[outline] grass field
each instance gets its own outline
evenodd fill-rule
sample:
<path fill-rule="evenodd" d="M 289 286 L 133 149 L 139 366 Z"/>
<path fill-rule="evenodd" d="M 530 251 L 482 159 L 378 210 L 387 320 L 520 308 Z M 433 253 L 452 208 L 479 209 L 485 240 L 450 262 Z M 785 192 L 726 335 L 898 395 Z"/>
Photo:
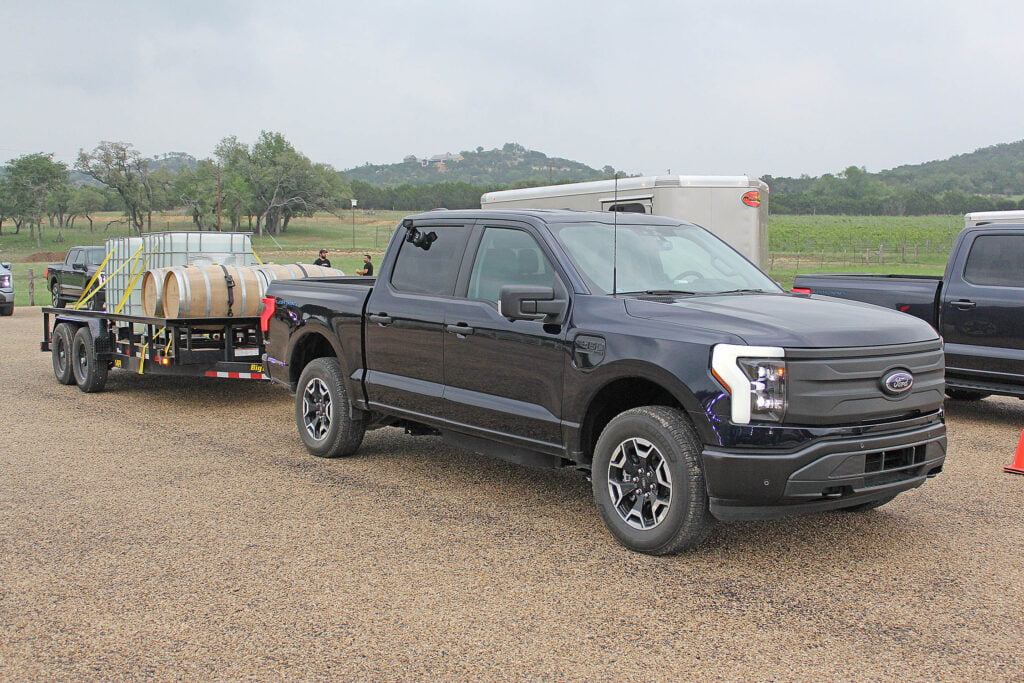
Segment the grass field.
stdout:
<path fill-rule="evenodd" d="M 772 216 L 769 225 L 769 261 L 765 266 L 771 276 L 788 288 L 797 274 L 808 272 L 872 272 L 916 274 L 941 274 L 951 246 L 963 223 L 960 216 L 896 217 L 796 216 Z M 377 264 L 396 225 L 408 211 L 357 211 L 339 216 L 320 214 L 313 217 L 293 219 L 284 235 L 274 238 L 253 236 L 253 248 L 263 261 L 280 263 L 311 262 L 321 246 L 329 249 L 332 264 L 350 274 L 362 266 L 362 253 L 370 253 Z M 94 217 L 94 230 L 90 232 L 86 221 L 79 221 L 74 229 L 58 231 L 45 226 L 42 241 L 37 243 L 25 230 L 15 236 L 9 223 L 0 237 L 0 260 L 13 262 L 17 306 L 30 304 L 29 270 L 34 278 L 36 306 L 49 302 L 44 277 L 47 264 L 60 260 L 71 245 L 103 244 L 106 239 L 130 234 L 115 212 Z M 153 216 L 152 231 L 192 230 L 194 225 L 187 216 L 169 214 Z"/>

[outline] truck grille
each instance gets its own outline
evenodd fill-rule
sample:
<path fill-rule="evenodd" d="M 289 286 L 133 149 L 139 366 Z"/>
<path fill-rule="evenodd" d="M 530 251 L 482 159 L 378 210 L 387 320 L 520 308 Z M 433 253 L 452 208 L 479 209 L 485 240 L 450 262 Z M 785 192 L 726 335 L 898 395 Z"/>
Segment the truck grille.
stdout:
<path fill-rule="evenodd" d="M 847 425 L 896 420 L 934 412 L 941 408 L 944 395 L 944 364 L 940 340 L 891 346 L 822 349 L 786 349 L 789 406 L 785 418 L 788 424 L 814 425 L 818 424 Z M 907 371 L 913 375 L 913 385 L 910 391 L 898 396 L 887 394 L 883 387 L 883 377 L 895 370 Z"/>

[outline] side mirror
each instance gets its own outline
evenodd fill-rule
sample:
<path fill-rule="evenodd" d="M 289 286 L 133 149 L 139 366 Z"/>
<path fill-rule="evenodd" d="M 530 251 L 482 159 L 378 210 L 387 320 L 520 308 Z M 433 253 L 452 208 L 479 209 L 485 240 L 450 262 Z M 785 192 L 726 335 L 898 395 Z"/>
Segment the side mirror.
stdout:
<path fill-rule="evenodd" d="M 87 271 L 87 268 L 85 264 L 76 263 L 71 266 L 74 271 L 85 272 Z"/>
<path fill-rule="evenodd" d="M 555 290 L 551 287 L 524 285 L 505 285 L 500 288 L 499 299 L 499 314 L 511 320 L 542 320 L 546 323 L 559 324 L 563 322 L 568 302 L 565 298 L 556 298 Z"/>
<path fill-rule="evenodd" d="M 0 267 L 2 267 L 9 270 L 11 267 L 11 262 L 2 262 L 1 264 L 0 262 Z"/>

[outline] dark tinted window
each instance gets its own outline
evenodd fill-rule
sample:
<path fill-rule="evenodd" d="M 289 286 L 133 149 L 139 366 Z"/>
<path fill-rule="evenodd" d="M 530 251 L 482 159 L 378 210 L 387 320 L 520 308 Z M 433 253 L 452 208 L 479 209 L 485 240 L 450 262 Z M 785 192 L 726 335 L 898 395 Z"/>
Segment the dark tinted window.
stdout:
<path fill-rule="evenodd" d="M 964 277 L 970 283 L 979 285 L 1024 287 L 1024 235 L 984 235 L 976 238 L 971 248 L 965 268 Z"/>
<path fill-rule="evenodd" d="M 423 241 L 424 245 L 429 241 L 429 248 L 425 249 L 408 241 L 402 242 L 391 277 L 391 284 L 395 289 L 405 292 L 439 295 L 451 295 L 454 290 L 459 268 L 469 233 L 469 226 L 434 226 L 417 228 L 423 237 L 428 237 Z M 436 239 L 428 241 L 431 233 L 436 234 Z"/>
<path fill-rule="evenodd" d="M 532 236 L 522 230 L 490 227 L 485 230 L 475 259 L 467 294 L 468 298 L 482 299 L 497 303 L 501 286 L 509 284 L 533 285 L 554 287 L 554 268 Z"/>
<path fill-rule="evenodd" d="M 625 203 L 621 204 L 614 204 L 610 206 L 608 210 L 615 212 L 648 213 L 646 207 L 640 203 Z"/>

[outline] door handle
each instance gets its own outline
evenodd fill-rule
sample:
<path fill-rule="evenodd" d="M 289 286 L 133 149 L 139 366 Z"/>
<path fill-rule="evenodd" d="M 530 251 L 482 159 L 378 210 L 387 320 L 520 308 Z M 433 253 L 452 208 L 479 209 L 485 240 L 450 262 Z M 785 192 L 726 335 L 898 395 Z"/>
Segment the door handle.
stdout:
<path fill-rule="evenodd" d="M 367 316 L 370 322 L 379 324 L 383 326 L 390 325 L 393 321 L 392 317 L 388 316 L 385 312 L 380 314 L 371 314 Z"/>
<path fill-rule="evenodd" d="M 463 336 L 471 335 L 475 332 L 474 328 L 470 327 L 464 323 L 458 324 L 449 324 L 445 326 L 447 332 Z"/>
<path fill-rule="evenodd" d="M 967 310 L 976 308 L 977 305 L 976 302 L 968 300 L 960 300 L 956 301 L 951 301 L 950 304 L 951 306 L 960 310 Z"/>

